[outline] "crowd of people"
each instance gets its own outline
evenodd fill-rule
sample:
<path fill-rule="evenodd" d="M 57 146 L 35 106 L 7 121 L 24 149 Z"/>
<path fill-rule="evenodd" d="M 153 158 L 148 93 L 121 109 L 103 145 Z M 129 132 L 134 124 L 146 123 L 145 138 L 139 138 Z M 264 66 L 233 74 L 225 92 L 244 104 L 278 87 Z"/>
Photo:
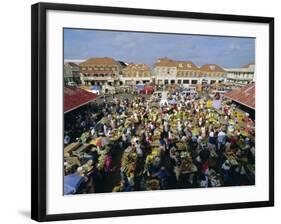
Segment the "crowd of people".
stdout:
<path fill-rule="evenodd" d="M 90 109 L 82 115 L 76 115 L 75 126 L 71 125 L 66 129 L 64 142 L 66 146 L 75 141 L 89 145 L 83 157 L 87 168 L 84 173 L 81 164 L 77 165 L 70 171 L 65 171 L 65 176 L 74 173 L 84 177 L 82 190 L 83 193 L 96 192 L 115 192 L 206 187 L 253 185 L 255 181 L 255 124 L 248 114 L 239 110 L 227 100 L 219 96 L 220 107 L 212 105 L 213 100 L 204 95 L 196 97 L 178 92 L 169 92 L 169 100 L 173 99 L 172 103 L 159 104 L 159 99 L 153 99 L 149 97 L 135 94 L 132 99 L 122 98 L 115 98 L 110 102 L 104 101 L 102 105 L 100 120 Z M 105 182 L 106 176 L 110 176 L 114 171 L 115 175 L 113 186 L 107 187 Z M 75 129 L 79 128 L 79 132 L 66 131 Z"/>

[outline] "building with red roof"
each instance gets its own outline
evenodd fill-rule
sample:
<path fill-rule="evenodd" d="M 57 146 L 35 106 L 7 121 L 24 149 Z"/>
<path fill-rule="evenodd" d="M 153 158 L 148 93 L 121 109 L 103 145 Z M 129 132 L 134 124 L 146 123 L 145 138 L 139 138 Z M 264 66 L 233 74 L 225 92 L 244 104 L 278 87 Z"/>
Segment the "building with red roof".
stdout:
<path fill-rule="evenodd" d="M 138 83 L 149 83 L 151 80 L 151 71 L 149 66 L 145 64 L 141 64 L 129 63 L 128 66 L 123 69 L 122 70 L 121 80 L 123 84 L 129 85 L 133 84 L 134 85 Z"/>
<path fill-rule="evenodd" d="M 165 58 L 161 58 L 157 60 L 157 61 L 154 65 L 154 73 L 156 77 L 155 80 L 157 84 L 190 84 L 194 85 L 199 84 L 211 84 L 223 82 L 226 76 L 226 73 L 224 69 L 218 65 L 214 64 L 206 64 L 200 67 L 196 66 L 192 61 L 174 60 L 166 57 Z"/>
<path fill-rule="evenodd" d="M 81 78 L 82 83 L 85 84 L 97 85 L 110 84 L 118 84 L 119 82 L 119 78 L 121 70 L 123 67 L 121 63 L 109 57 L 103 57 L 101 58 L 93 57 L 79 64 L 80 68 Z"/>

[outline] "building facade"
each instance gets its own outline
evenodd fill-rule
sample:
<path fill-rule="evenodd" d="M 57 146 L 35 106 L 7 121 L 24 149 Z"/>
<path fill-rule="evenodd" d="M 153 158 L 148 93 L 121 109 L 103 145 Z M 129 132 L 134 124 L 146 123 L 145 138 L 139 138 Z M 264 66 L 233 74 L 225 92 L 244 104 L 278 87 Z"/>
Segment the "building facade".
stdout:
<path fill-rule="evenodd" d="M 239 86 L 242 86 L 252 82 L 255 82 L 255 64 L 251 63 L 246 65 L 241 68 L 225 68 L 225 70 L 227 73 L 227 81 L 228 83 L 232 83 Z"/>
<path fill-rule="evenodd" d="M 153 73 L 152 82 L 159 85 L 166 84 L 172 84 L 176 83 L 177 75 L 177 67 L 175 62 L 174 64 L 174 61 L 166 57 L 165 58 L 161 58 L 157 60 L 158 61 L 154 64 Z"/>
<path fill-rule="evenodd" d="M 119 62 L 114 60 L 114 59 L 107 57 L 103 57 L 105 58 L 91 58 L 81 63 L 80 64 L 80 72 L 82 84 L 87 85 L 102 85 L 106 84 L 111 85 L 119 85 L 120 83 L 120 78 L 122 67 L 122 66 Z"/>
<path fill-rule="evenodd" d="M 199 84 L 200 82 L 200 73 L 198 68 L 193 62 L 189 61 L 175 61 L 174 63 L 176 64 L 177 68 L 177 84 Z"/>
<path fill-rule="evenodd" d="M 67 84 L 71 82 L 75 82 L 76 84 L 80 84 L 80 70 L 79 66 L 75 63 L 71 62 L 68 62 L 64 63 L 64 84 Z"/>
<path fill-rule="evenodd" d="M 224 82 L 226 77 L 226 71 L 218 65 L 214 64 L 206 64 L 198 68 L 193 62 L 189 61 L 178 61 L 167 58 L 161 58 L 155 63 L 154 68 L 154 75 L 153 79 L 155 79 L 155 84 L 178 84 L 182 85 L 187 84 L 195 85 L 198 84 L 212 84 L 222 82 Z"/>
<path fill-rule="evenodd" d="M 85 85 L 102 85 L 106 84 L 113 85 L 134 85 L 140 83 L 154 83 L 158 85 L 176 84 L 181 85 L 192 85 L 201 84 L 203 85 L 219 83 L 233 83 L 236 85 L 241 86 L 255 81 L 255 64 L 248 64 L 241 68 L 223 68 L 216 64 L 205 64 L 200 67 L 196 66 L 192 61 L 183 61 L 173 60 L 166 57 L 157 60 L 152 69 L 146 64 L 137 64 L 133 63 L 127 64 L 123 62 L 117 61 L 112 58 L 106 57 L 103 58 L 91 58 L 83 62 L 78 65 L 74 63 L 65 63 L 64 70 L 64 77 L 65 83 L 74 81 L 78 84 L 80 82 Z"/>
<path fill-rule="evenodd" d="M 144 64 L 138 64 L 130 63 L 127 67 L 123 68 L 121 73 L 120 80 L 122 84 L 129 85 L 134 85 L 140 83 L 149 83 L 153 80 L 150 79 L 152 78 L 151 71 L 148 65 Z"/>
<path fill-rule="evenodd" d="M 223 68 L 218 65 L 214 64 L 204 64 L 204 65 L 200 67 L 200 84 L 212 84 L 224 82 L 226 81 L 226 72 Z"/>

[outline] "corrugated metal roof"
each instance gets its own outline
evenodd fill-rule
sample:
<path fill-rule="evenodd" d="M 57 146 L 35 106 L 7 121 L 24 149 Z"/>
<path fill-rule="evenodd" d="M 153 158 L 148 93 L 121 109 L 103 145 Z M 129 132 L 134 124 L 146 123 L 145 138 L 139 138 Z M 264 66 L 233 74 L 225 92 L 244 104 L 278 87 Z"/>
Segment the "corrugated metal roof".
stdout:
<path fill-rule="evenodd" d="M 92 93 L 79 88 L 76 88 L 64 87 L 64 113 L 68 112 L 77 108 L 88 103 L 96 98 L 96 95 Z"/>
<path fill-rule="evenodd" d="M 224 96 L 236 102 L 246 106 L 250 108 L 255 109 L 255 85 L 253 82 L 252 84 L 248 84 L 240 88 L 236 89 L 224 94 Z"/>

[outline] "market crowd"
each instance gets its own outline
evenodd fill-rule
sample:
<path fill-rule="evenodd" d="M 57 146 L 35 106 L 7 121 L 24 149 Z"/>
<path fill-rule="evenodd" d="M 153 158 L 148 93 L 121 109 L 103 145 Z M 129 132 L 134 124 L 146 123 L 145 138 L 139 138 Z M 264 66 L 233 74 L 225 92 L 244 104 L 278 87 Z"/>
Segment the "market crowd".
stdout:
<path fill-rule="evenodd" d="M 74 193 L 107 192 L 121 192 L 151 190 L 189 188 L 251 185 L 255 184 L 255 123 L 246 112 L 240 111 L 228 100 L 219 97 L 220 107 L 214 106 L 211 99 L 205 96 L 197 97 L 179 92 L 173 92 L 168 95 L 168 101 L 159 106 L 159 99 L 140 95 L 136 95 L 131 99 L 114 98 L 112 102 L 104 101 L 102 105 L 100 119 L 89 109 L 75 115 L 74 121 L 67 126 L 64 139 L 65 147 L 74 141 L 89 146 L 77 156 L 78 162 L 70 167 L 65 157 L 65 176 L 74 174 L 83 177 Z M 112 175 L 113 171 L 118 176 L 114 178 L 113 186 L 107 187 L 105 181 L 106 177 Z M 79 131 L 73 132 L 74 129 Z"/>

